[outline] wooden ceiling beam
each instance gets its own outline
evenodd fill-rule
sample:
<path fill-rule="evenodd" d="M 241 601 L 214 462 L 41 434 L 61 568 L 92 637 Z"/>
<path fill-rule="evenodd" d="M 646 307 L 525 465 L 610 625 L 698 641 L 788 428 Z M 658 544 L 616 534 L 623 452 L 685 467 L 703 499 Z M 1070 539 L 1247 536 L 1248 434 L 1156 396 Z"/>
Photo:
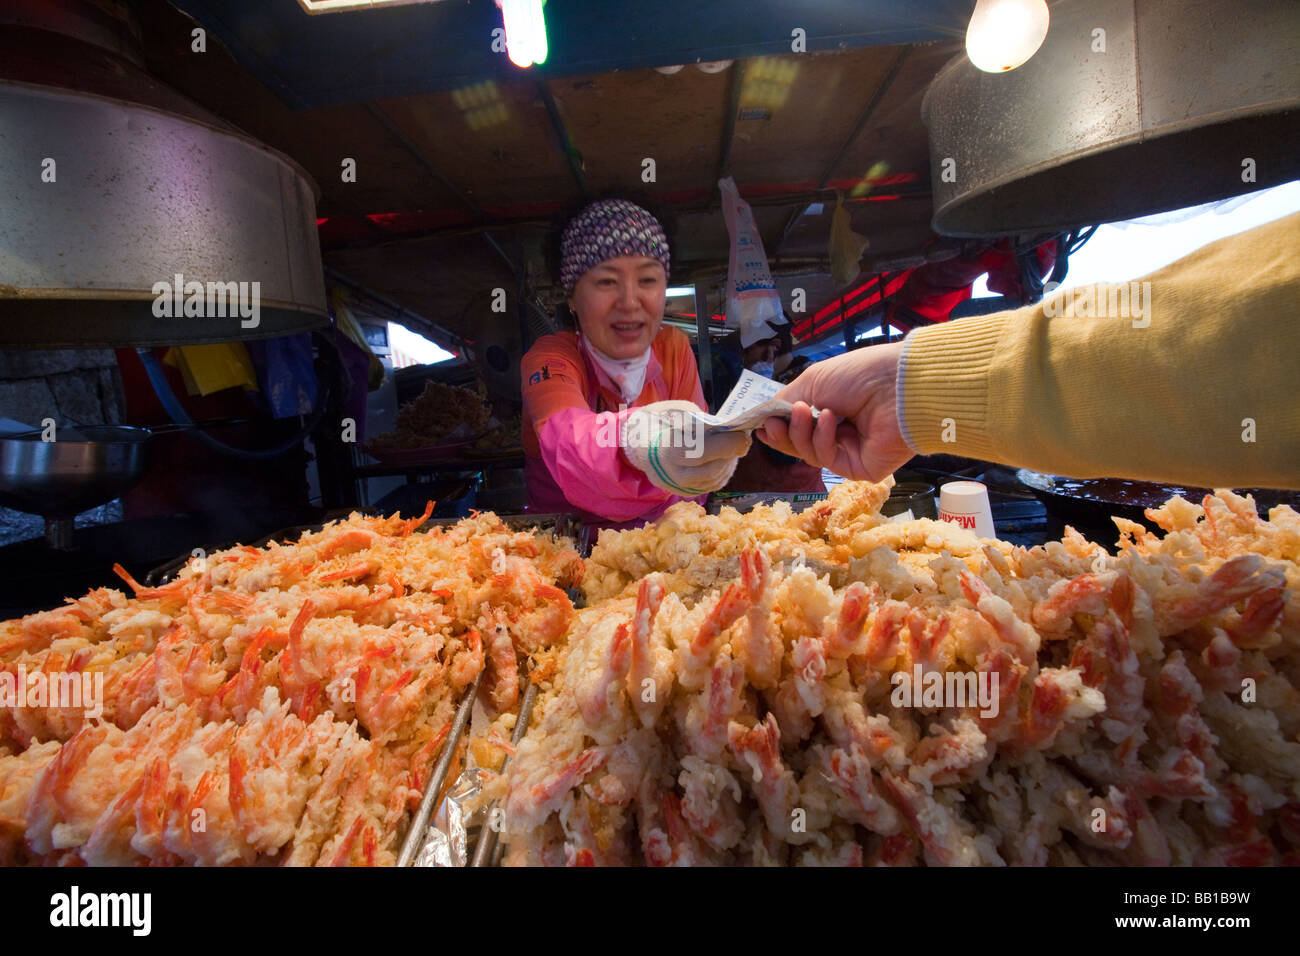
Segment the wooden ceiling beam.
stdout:
<path fill-rule="evenodd" d="M 730 73 L 719 159 L 714 181 L 720 180 L 729 175 L 733 142 L 736 122 L 739 109 L 746 62 L 738 60 L 733 65 Z"/>
<path fill-rule="evenodd" d="M 558 106 L 545 80 L 539 80 L 535 86 L 544 105 L 557 138 L 558 144 L 580 193 L 584 200 L 590 200 L 590 193 L 583 173 L 581 155 L 573 144 L 566 126 L 559 112 Z"/>
<path fill-rule="evenodd" d="M 552 226 L 552 219 L 532 217 L 517 219 L 495 219 L 488 223 L 461 224 L 396 234 L 370 223 L 378 232 L 374 239 L 356 239 L 330 245 L 325 251 L 361 248 L 387 244 L 474 235 L 493 229 L 515 230 L 532 228 L 547 229 Z M 747 199 L 750 207 L 761 208 L 799 205 L 800 210 L 811 203 L 834 198 L 834 189 L 825 189 Z M 891 193 L 898 196 L 898 200 L 931 199 L 931 191 L 928 186 L 916 187 L 890 187 Z M 706 211 L 697 203 L 679 204 L 664 203 L 662 208 L 677 215 Z"/>

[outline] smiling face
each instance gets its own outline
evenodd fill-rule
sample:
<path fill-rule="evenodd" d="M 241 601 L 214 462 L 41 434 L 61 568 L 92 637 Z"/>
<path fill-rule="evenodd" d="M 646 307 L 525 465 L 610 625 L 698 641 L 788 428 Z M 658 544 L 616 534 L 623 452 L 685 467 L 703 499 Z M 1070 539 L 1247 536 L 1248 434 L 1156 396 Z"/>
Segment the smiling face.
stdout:
<path fill-rule="evenodd" d="M 601 352 L 614 359 L 629 359 L 639 357 L 650 347 L 662 324 L 666 298 L 667 278 L 663 265 L 657 259 L 641 256 L 621 256 L 602 262 L 582 275 L 567 302 L 576 316 L 583 335 Z"/>

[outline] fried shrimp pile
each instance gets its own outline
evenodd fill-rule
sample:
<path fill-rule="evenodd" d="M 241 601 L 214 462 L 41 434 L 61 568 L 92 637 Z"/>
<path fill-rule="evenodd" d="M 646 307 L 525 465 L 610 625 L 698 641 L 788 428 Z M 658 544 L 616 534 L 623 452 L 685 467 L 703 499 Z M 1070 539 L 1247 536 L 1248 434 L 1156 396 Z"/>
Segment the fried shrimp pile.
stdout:
<path fill-rule="evenodd" d="M 429 381 L 421 394 L 398 410 L 394 429 L 375 438 L 371 443 L 372 447 L 383 449 L 411 449 L 436 445 L 462 430 L 467 437 L 477 436 L 487 430 L 493 410 L 481 394 L 469 389 Z"/>
<path fill-rule="evenodd" d="M 480 693 L 491 714 L 516 710 L 525 661 L 562 639 L 575 612 L 563 589 L 580 581 L 583 564 L 568 542 L 510 528 L 490 512 L 420 532 L 433 506 L 418 519 L 351 517 L 289 543 L 231 549 L 191 562 L 170 584 L 144 588 L 119 568 L 134 597 L 105 587 L 61 607 L 0 624 L 0 862 L 60 864 L 389 864 L 464 693 L 483 671 Z"/>
<path fill-rule="evenodd" d="M 891 483 L 840 485 L 825 502 L 797 516 L 781 505 L 710 517 L 692 503 L 675 504 L 656 526 L 602 536 L 588 564 L 588 598 L 512 763 L 488 790 L 503 801 L 507 862 L 518 865 L 723 864 L 770 865 L 1232 865 L 1300 862 L 1300 514 L 1282 505 L 1262 521 L 1250 501 L 1223 490 L 1198 505 L 1176 498 L 1151 514 L 1163 537 L 1121 520 L 1122 544 L 1114 556 L 1068 529 L 1064 539 L 1027 550 L 927 520 L 890 524 L 877 513 Z"/>

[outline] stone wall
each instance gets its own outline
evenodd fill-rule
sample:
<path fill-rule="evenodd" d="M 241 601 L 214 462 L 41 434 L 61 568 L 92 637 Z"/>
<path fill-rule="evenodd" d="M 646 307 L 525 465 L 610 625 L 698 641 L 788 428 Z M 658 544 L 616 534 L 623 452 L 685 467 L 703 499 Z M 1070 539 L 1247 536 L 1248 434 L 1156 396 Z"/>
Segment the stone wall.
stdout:
<path fill-rule="evenodd" d="M 11 350 L 0 351 L 0 416 L 38 427 L 44 418 L 53 418 L 58 425 L 77 424 L 121 424 L 125 407 L 121 382 L 114 353 L 110 350 Z M 0 546 L 43 535 L 44 524 L 41 518 L 0 507 Z M 77 526 L 122 520 L 121 502 L 113 502 L 79 515 Z"/>
<path fill-rule="evenodd" d="M 122 387 L 113 350 L 29 350 L 13 349 L 0 352 L 0 418 L 9 418 L 38 427 L 43 418 L 52 418 L 59 424 L 121 424 L 124 408 Z"/>

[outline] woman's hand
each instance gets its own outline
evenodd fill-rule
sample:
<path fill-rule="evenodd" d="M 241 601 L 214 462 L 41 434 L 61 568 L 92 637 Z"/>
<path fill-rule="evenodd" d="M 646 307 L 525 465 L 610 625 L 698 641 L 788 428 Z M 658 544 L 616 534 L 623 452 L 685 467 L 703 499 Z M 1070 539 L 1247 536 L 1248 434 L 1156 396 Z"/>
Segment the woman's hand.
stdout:
<path fill-rule="evenodd" d="M 701 411 L 693 402 L 682 400 L 667 400 L 628 410 L 620 430 L 620 445 L 627 461 L 644 473 L 653 485 L 673 494 L 692 497 L 718 490 L 725 486 L 734 473 L 740 457 L 748 452 L 751 442 L 748 432 L 720 432 L 708 427 L 700 417 Z"/>
<path fill-rule="evenodd" d="M 914 453 L 903 439 L 897 417 L 896 392 L 897 365 L 903 348 L 901 342 L 857 350 L 814 364 L 775 396 L 795 404 L 788 423 L 782 418 L 769 418 L 756 434 L 770 446 L 850 479 L 880 481 L 910 459 Z M 819 409 L 819 417 L 814 421 L 809 406 Z"/>

